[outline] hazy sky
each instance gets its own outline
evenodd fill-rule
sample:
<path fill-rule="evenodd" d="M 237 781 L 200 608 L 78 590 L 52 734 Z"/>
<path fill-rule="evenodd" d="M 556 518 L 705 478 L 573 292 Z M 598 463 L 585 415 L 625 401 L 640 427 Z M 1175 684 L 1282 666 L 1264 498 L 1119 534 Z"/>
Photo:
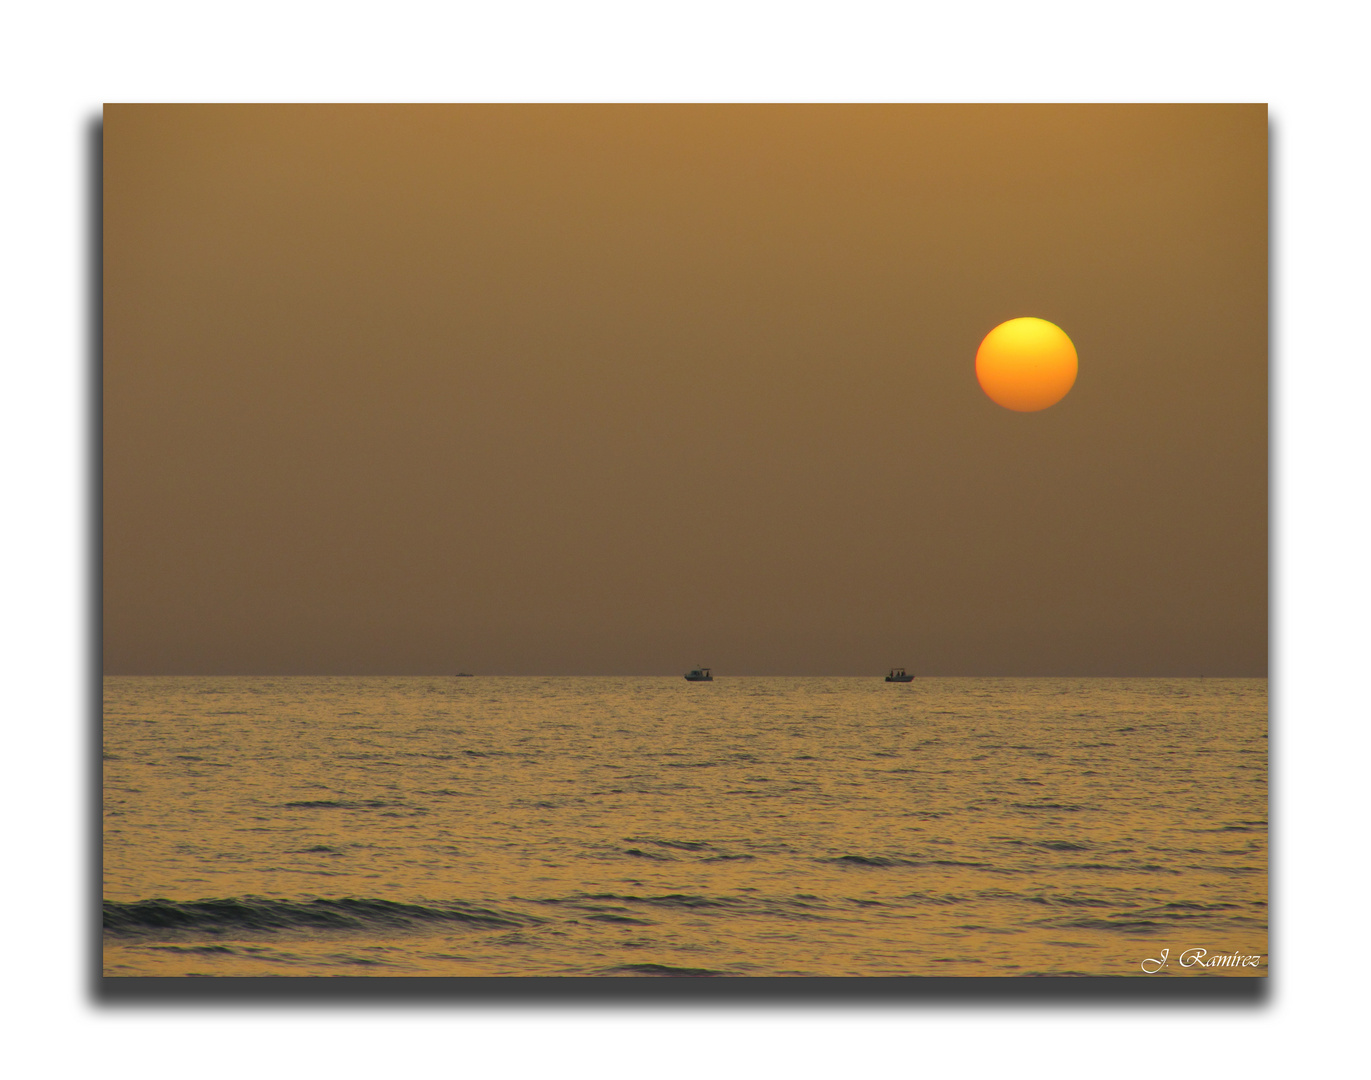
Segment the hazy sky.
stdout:
<path fill-rule="evenodd" d="M 114 106 L 104 109 L 104 648 L 107 673 L 677 673 L 701 663 L 721 674 L 878 674 L 896 663 L 925 674 L 1266 674 L 1267 646 L 1267 123 L 1265 106 Z M 974 351 L 995 324 L 1027 314 L 1060 324 L 1079 349 L 1080 378 L 1061 404 L 1031 415 L 996 407 L 975 383 Z"/>

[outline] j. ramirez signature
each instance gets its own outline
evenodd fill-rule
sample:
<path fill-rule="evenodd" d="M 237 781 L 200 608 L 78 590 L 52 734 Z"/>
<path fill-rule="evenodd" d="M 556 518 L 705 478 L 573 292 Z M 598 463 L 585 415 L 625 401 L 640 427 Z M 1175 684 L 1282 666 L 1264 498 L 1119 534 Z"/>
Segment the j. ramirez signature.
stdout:
<path fill-rule="evenodd" d="M 1182 968 L 1259 967 L 1263 958 L 1260 954 L 1250 955 L 1239 952 L 1228 954 L 1211 954 L 1204 948 L 1193 948 L 1182 951 L 1176 958 Z M 1141 963 L 1142 971 L 1153 975 L 1168 965 L 1170 948 L 1163 948 L 1159 957 L 1144 959 Z"/>

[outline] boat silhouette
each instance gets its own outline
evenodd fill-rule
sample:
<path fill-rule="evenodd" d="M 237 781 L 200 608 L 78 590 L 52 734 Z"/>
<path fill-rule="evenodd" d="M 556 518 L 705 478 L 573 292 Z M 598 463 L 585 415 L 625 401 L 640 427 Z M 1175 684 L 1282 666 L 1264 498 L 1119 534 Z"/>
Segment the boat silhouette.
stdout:
<path fill-rule="evenodd" d="M 891 672 L 885 677 L 885 681 L 890 682 L 911 682 L 915 677 L 911 674 L 907 674 L 904 668 L 892 668 Z"/>
<path fill-rule="evenodd" d="M 706 667 L 693 669 L 684 676 L 687 681 L 712 681 L 711 669 Z"/>

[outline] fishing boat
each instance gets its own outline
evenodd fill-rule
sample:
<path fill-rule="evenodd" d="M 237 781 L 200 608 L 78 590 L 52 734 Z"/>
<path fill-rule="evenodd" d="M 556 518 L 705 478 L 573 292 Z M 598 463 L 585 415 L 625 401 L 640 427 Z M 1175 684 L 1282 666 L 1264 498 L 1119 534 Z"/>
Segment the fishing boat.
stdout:
<path fill-rule="evenodd" d="M 702 668 L 694 669 L 684 675 L 686 681 L 712 681 L 711 668 Z"/>
<path fill-rule="evenodd" d="M 906 673 L 905 668 L 893 668 L 885 678 L 886 682 L 899 682 L 901 683 L 914 681 L 914 675 Z"/>

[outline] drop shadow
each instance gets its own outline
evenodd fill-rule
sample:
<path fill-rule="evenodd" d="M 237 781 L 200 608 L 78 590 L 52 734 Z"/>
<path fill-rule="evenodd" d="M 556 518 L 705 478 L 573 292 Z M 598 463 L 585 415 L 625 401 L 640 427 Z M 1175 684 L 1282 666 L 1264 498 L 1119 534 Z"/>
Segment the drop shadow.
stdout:
<path fill-rule="evenodd" d="M 1279 339 L 1280 309 L 1279 279 L 1274 268 L 1278 265 L 1280 226 L 1279 184 L 1280 178 L 1279 129 L 1268 108 L 1267 125 L 1268 144 L 1267 165 L 1268 195 L 1267 242 L 1268 401 L 1268 513 L 1267 524 L 1268 562 L 1267 605 L 1268 644 L 1267 843 L 1268 958 L 1280 952 L 1279 898 L 1273 903 L 1273 884 L 1279 884 L 1278 868 L 1280 847 L 1279 780 L 1280 715 L 1275 705 L 1281 700 L 1282 669 L 1278 635 L 1280 583 L 1278 549 L 1281 484 L 1279 468 L 1281 371 L 1275 344 Z"/>
<path fill-rule="evenodd" d="M 86 392 L 83 404 L 86 438 L 84 449 L 85 479 L 85 588 L 84 681 L 81 696 L 86 715 L 85 806 L 80 818 L 87 824 L 84 894 L 87 902 L 81 929 L 87 955 L 93 998 L 102 998 L 103 930 L 103 527 L 103 117 L 99 113 L 88 120 L 81 132 L 84 153 L 85 181 L 83 212 L 85 228 L 84 329 Z"/>
<path fill-rule="evenodd" d="M 515 1005 L 552 1005 L 570 1007 L 704 1007 L 738 1004 L 812 1006 L 825 1008 L 907 1004 L 938 1007 L 1019 1005 L 1112 1008 L 1124 1006 L 1264 1005 L 1270 1001 L 1269 978 L 1234 977 L 1139 977 L 1058 978 L 929 977 L 785 978 L 413 977 L 265 978 L 178 978 L 110 977 L 101 980 L 96 1000 L 111 1005 L 149 1005 L 178 1007 L 330 1004 L 395 1007 L 444 1003 L 497 1008 Z"/>

